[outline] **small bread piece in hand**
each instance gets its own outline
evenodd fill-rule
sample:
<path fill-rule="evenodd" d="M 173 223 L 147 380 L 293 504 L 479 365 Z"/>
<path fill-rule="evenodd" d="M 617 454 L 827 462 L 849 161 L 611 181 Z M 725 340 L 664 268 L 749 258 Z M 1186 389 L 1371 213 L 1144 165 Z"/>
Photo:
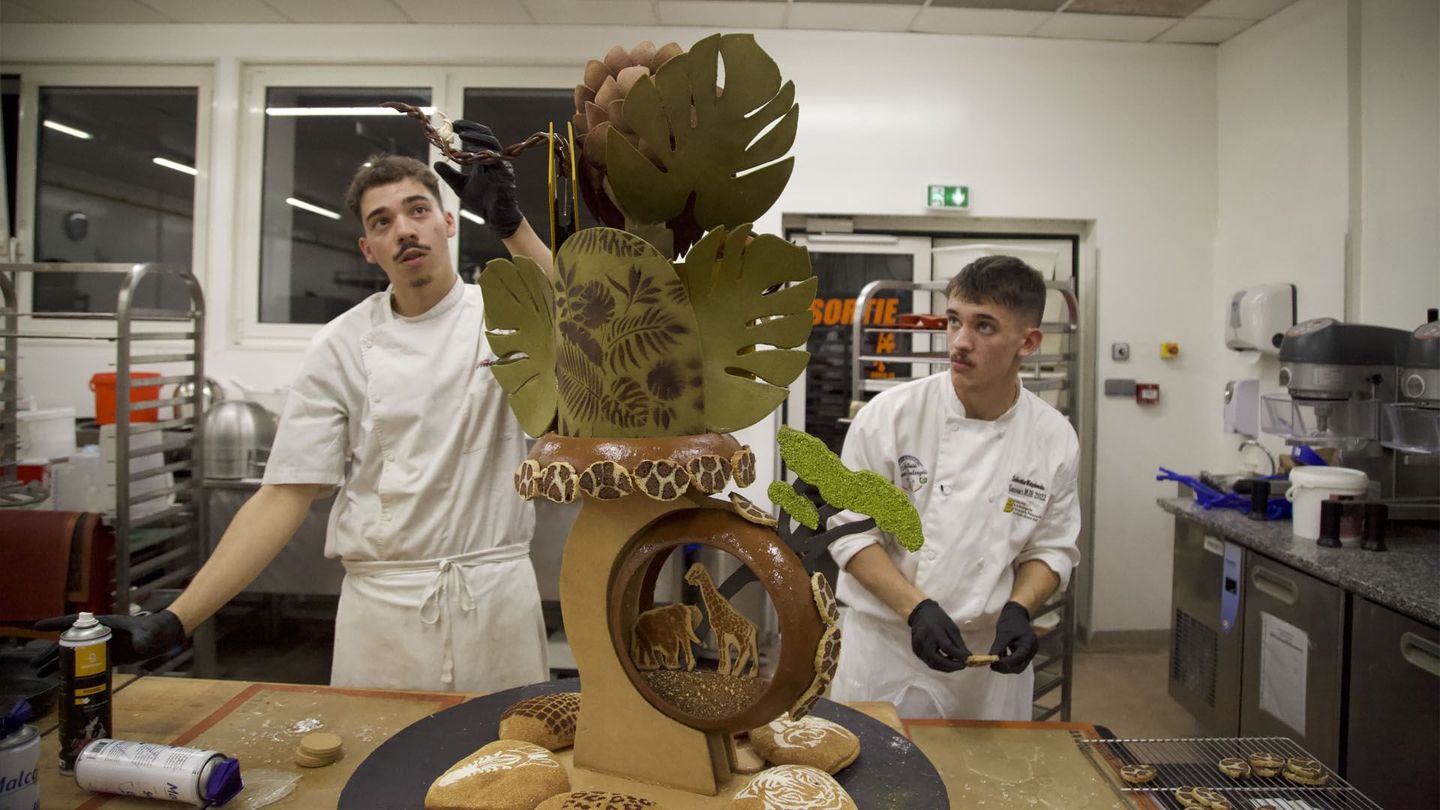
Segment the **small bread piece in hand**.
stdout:
<path fill-rule="evenodd" d="M 966 666 L 970 668 L 988 666 L 999 661 L 1000 656 L 996 655 L 971 655 L 966 658 Z"/>
<path fill-rule="evenodd" d="M 1151 782 L 1156 776 L 1157 772 L 1155 766 L 1148 764 L 1132 764 L 1122 766 L 1120 773 L 1123 780 L 1130 784 L 1145 784 Z"/>

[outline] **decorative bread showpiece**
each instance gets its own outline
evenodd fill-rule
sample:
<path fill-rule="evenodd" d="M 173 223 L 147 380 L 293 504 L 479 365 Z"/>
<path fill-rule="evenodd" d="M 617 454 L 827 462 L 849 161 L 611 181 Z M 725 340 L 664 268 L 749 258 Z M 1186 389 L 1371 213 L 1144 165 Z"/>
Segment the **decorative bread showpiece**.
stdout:
<path fill-rule="evenodd" d="M 496 810 L 531 810 L 547 798 L 569 790 L 569 779 L 561 763 L 545 748 L 526 742 L 501 739 L 486 745 L 454 765 L 434 781 L 427 792 L 424 803 L 425 810 L 470 810 L 479 806 Z"/>
<path fill-rule="evenodd" d="M 1123 780 L 1130 784 L 1144 784 L 1153 780 L 1157 772 L 1155 766 L 1148 764 L 1131 764 L 1122 766 L 1120 773 Z"/>
<path fill-rule="evenodd" d="M 537 696 L 514 703 L 502 714 L 499 725 L 500 738 L 532 743 L 553 751 L 573 746 L 580 701 L 580 692 L 565 692 Z"/>
<path fill-rule="evenodd" d="M 1285 765 L 1285 759 L 1273 753 L 1266 751 L 1259 751 L 1249 755 L 1248 764 L 1252 767 L 1254 775 L 1262 777 L 1276 777 Z"/>
<path fill-rule="evenodd" d="M 755 751 L 775 765 L 803 765 L 818 768 L 834 775 L 855 761 L 860 752 L 860 741 L 856 735 L 835 722 L 811 715 L 793 721 L 787 714 L 766 725 L 750 730 L 751 743 Z"/>
<path fill-rule="evenodd" d="M 801 808 L 808 810 L 858 810 L 852 798 L 830 775 L 819 769 L 796 765 L 782 765 L 763 771 L 755 776 L 748 785 L 735 794 L 731 810 L 794 810 Z"/>
<path fill-rule="evenodd" d="M 534 810 L 662 810 L 660 806 L 651 800 L 635 796 L 607 791 L 587 790 L 565 793 L 551 797 L 538 805 Z"/>
<path fill-rule="evenodd" d="M 1227 776 L 1233 779 L 1244 779 L 1252 776 L 1252 766 L 1244 759 L 1237 757 L 1227 757 L 1220 760 L 1217 764 L 1218 769 Z"/>

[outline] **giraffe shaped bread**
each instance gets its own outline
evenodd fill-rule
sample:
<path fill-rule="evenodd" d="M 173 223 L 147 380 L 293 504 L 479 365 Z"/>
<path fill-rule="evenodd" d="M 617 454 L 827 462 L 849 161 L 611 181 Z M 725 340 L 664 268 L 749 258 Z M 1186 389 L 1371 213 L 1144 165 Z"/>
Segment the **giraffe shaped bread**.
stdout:
<path fill-rule="evenodd" d="M 715 633 L 721 657 L 718 669 L 720 673 L 744 677 L 745 669 L 751 669 L 751 678 L 759 673 L 756 633 L 756 625 L 733 608 L 718 591 L 708 571 L 702 563 L 694 563 L 686 573 L 685 580 L 699 588 L 710 623 Z M 736 648 L 733 659 L 731 647 Z"/>

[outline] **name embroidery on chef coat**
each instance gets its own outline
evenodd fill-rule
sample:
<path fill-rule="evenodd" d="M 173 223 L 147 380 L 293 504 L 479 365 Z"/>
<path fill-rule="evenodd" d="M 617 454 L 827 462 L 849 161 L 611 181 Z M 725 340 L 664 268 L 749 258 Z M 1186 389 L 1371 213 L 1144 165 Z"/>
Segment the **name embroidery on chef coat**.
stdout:
<path fill-rule="evenodd" d="M 901 480 L 900 487 L 907 492 L 915 492 L 928 482 L 929 475 L 927 470 L 917 457 L 907 454 L 899 457 L 897 463 Z"/>
<path fill-rule="evenodd" d="M 1009 493 L 1003 511 L 1038 523 L 1045 510 L 1045 505 L 1048 499 L 1048 494 L 1044 485 L 1020 476 L 1012 476 L 1009 486 Z"/>

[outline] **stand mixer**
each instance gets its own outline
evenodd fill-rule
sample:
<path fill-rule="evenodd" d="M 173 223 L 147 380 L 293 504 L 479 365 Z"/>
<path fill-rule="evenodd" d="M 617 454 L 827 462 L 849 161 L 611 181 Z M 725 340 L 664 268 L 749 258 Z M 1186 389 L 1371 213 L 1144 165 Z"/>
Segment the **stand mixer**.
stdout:
<path fill-rule="evenodd" d="M 1288 329 L 1281 344 L 1279 381 L 1288 393 L 1262 396 L 1262 431 L 1284 437 L 1288 444 L 1332 448 L 1338 453 L 1336 465 L 1362 470 L 1379 486 L 1378 498 L 1392 502 L 1391 518 L 1433 518 L 1434 508 L 1413 503 L 1414 498 L 1440 499 L 1440 408 L 1440 323 L 1428 323 L 1411 333 L 1400 329 L 1340 322 L 1329 317 L 1305 321 Z M 1412 503 L 1393 503 L 1400 498 Z"/>

